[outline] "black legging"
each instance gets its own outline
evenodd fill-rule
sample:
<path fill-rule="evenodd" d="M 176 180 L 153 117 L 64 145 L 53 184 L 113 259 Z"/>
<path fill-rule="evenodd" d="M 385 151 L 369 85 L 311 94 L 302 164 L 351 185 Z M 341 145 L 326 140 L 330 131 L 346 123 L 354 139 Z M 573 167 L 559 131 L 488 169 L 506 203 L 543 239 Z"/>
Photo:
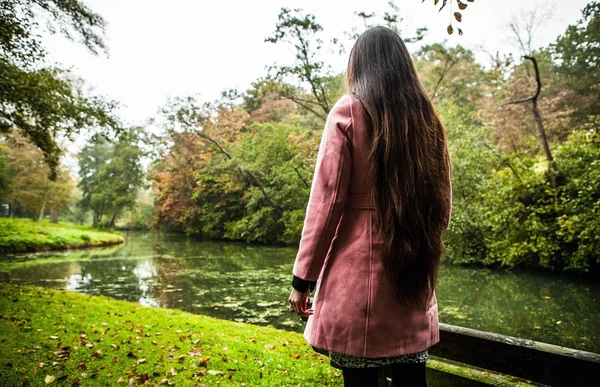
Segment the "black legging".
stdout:
<path fill-rule="evenodd" d="M 392 387 L 426 387 L 426 363 L 398 363 L 391 365 L 392 383 Z M 369 368 L 342 368 L 345 387 L 379 387 L 379 374 L 381 369 L 378 367 L 373 367 Z"/>

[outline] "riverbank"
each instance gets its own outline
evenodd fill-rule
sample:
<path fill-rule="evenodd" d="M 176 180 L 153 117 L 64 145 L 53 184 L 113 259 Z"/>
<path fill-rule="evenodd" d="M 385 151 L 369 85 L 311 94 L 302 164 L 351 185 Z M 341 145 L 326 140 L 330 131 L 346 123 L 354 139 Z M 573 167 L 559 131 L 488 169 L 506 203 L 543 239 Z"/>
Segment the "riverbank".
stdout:
<path fill-rule="evenodd" d="M 16 219 L 2 218 L 0 222 L 0 254 L 30 252 L 54 250 L 61 250 L 118 244 L 123 243 L 123 237 L 113 232 L 98 230 L 88 226 L 83 226 L 66 223 L 35 222 L 29 219 Z"/>
<path fill-rule="evenodd" d="M 149 307 L 99 296 L 87 296 L 66 291 L 0 283 L 0 379 L 8 385 L 45 385 L 46 380 L 67 385 L 86 385 L 143 384 L 147 380 L 152 384 L 200 385 L 263 386 L 339 386 L 343 385 L 341 373 L 329 366 L 326 358 L 315 353 L 300 334 L 196 315 L 176 310 Z"/>

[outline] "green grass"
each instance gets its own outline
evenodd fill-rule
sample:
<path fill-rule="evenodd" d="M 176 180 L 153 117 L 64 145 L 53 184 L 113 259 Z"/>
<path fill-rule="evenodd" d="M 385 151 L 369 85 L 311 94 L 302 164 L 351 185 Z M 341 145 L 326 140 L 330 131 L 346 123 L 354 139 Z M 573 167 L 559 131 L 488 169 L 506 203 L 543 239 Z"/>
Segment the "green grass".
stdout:
<path fill-rule="evenodd" d="M 329 365 L 327 359 L 313 351 L 300 334 L 196 315 L 176 310 L 153 308 L 107 298 L 30 286 L 0 284 L 0 378 L 3 386 L 46 385 L 45 380 L 54 380 L 51 385 L 116 385 L 143 384 L 147 380 L 152 385 L 202 386 L 343 386 L 343 381 L 340 372 Z"/>
<path fill-rule="evenodd" d="M 0 218 L 0 254 L 5 253 L 31 252 L 35 251 L 54 250 L 58 250 L 115 244 L 122 243 L 124 238 L 112 232 L 96 230 L 88 226 L 82 226 L 66 223 L 58 223 L 54 224 L 46 221 L 38 223 L 28 219 L 14 219 Z"/>

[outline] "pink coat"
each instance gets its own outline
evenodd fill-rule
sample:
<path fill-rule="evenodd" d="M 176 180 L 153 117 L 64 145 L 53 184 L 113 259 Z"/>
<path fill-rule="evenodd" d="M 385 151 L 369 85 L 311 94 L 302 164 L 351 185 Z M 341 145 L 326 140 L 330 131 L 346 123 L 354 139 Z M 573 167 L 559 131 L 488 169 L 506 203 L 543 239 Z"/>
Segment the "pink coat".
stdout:
<path fill-rule="evenodd" d="M 309 318 L 303 335 L 309 344 L 317 348 L 361 357 L 386 357 L 423 351 L 439 341 L 437 300 L 434 294 L 425 312 L 402 306 L 389 292 L 389 282 L 385 277 L 381 253 L 382 237 L 374 225 L 374 212 L 368 198 L 366 180 L 368 154 L 371 144 L 361 106 L 351 97 L 347 95 L 339 100 L 329 114 L 321 141 L 298 253 L 293 268 L 293 275 L 306 280 L 318 282 L 313 304 L 314 314 Z"/>

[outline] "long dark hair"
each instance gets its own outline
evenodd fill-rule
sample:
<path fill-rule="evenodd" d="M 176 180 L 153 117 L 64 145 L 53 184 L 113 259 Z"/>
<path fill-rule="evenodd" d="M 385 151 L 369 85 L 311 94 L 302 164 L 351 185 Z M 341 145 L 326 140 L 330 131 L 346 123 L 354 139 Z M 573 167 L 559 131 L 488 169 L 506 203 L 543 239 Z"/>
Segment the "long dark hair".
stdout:
<path fill-rule="evenodd" d="M 397 33 L 386 27 L 374 27 L 363 33 L 356 42 L 350 54 L 347 76 L 348 91 L 362 106 L 373 141 L 369 159 L 369 182 L 376 215 L 383 237 L 384 268 L 391 285 L 391 292 L 402 302 L 422 308 L 427 306 L 435 288 L 440 259 L 445 249 L 442 238 L 451 204 L 450 187 L 450 165 L 447 148 L 447 141 L 444 127 L 419 79 L 405 44 Z"/>

